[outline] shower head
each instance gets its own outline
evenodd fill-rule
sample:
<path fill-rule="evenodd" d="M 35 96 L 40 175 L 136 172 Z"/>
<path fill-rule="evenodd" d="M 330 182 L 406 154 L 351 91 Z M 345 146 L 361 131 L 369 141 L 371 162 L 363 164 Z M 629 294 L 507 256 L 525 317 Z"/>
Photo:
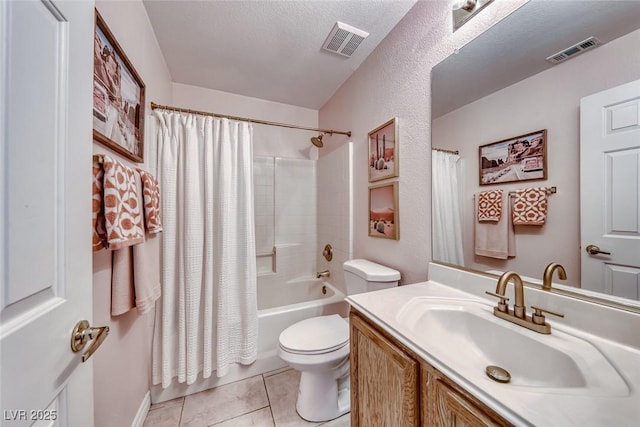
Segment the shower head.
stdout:
<path fill-rule="evenodd" d="M 323 147 L 323 143 L 322 139 L 324 135 L 324 133 L 321 133 L 320 135 L 311 138 L 311 141 L 313 145 L 319 148 L 321 148 Z"/>
<path fill-rule="evenodd" d="M 322 131 L 320 135 L 313 137 L 310 139 L 313 145 L 319 148 L 323 148 L 323 142 L 322 140 L 325 135 L 328 134 L 332 136 L 334 132 L 333 130 L 329 130 L 327 131 Z M 350 133 L 349 131 L 349 135 L 350 137 Z"/>

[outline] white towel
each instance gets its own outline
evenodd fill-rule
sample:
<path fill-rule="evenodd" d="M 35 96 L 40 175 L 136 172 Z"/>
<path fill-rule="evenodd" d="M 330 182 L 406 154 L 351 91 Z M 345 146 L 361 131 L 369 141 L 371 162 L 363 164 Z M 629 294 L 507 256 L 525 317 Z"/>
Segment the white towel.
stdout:
<path fill-rule="evenodd" d="M 511 219 L 511 206 L 508 199 L 508 193 L 503 191 L 502 200 L 502 206 L 505 211 L 498 222 L 477 221 L 477 214 L 474 215 L 475 231 L 475 254 L 482 256 L 500 259 L 505 259 L 516 256 L 514 228 Z M 479 196 L 476 196 L 475 208 L 477 213 Z"/>

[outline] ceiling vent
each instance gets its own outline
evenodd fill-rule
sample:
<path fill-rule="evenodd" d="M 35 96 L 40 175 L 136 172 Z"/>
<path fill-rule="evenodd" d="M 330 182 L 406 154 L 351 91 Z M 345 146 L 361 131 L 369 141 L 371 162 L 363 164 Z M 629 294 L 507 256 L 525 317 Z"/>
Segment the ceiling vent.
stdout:
<path fill-rule="evenodd" d="M 334 26 L 324 43 L 322 48 L 328 51 L 347 57 L 351 57 L 355 50 L 366 37 L 368 37 L 369 33 L 338 21 Z"/>
<path fill-rule="evenodd" d="M 557 64 L 573 57 L 588 50 L 592 49 L 602 44 L 596 37 L 591 37 L 557 53 L 546 58 L 546 60 L 554 64 Z"/>

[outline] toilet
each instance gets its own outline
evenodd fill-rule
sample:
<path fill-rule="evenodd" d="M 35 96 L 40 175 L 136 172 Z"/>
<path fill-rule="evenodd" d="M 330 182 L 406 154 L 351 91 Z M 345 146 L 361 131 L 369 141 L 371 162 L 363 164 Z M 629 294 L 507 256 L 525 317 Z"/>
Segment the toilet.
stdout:
<path fill-rule="evenodd" d="M 305 319 L 290 326 L 280 334 L 278 356 L 291 367 L 300 371 L 301 376 L 296 407 L 298 414 L 307 421 L 318 422 L 332 420 L 350 411 L 349 321 L 336 314 Z M 393 269 L 363 259 L 347 260 L 343 265 L 345 281 L 348 295 L 378 290 L 398 286 L 400 273 Z"/>

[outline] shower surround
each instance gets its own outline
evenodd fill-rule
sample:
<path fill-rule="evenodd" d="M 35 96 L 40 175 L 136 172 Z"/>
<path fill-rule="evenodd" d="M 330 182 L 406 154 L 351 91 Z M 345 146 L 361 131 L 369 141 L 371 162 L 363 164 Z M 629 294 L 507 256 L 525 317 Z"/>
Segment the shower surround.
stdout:
<path fill-rule="evenodd" d="M 255 157 L 254 162 L 256 232 L 256 248 L 260 260 L 258 288 L 272 287 L 282 282 L 301 277 L 310 277 L 316 272 L 317 229 L 316 161 L 310 160 Z"/>

